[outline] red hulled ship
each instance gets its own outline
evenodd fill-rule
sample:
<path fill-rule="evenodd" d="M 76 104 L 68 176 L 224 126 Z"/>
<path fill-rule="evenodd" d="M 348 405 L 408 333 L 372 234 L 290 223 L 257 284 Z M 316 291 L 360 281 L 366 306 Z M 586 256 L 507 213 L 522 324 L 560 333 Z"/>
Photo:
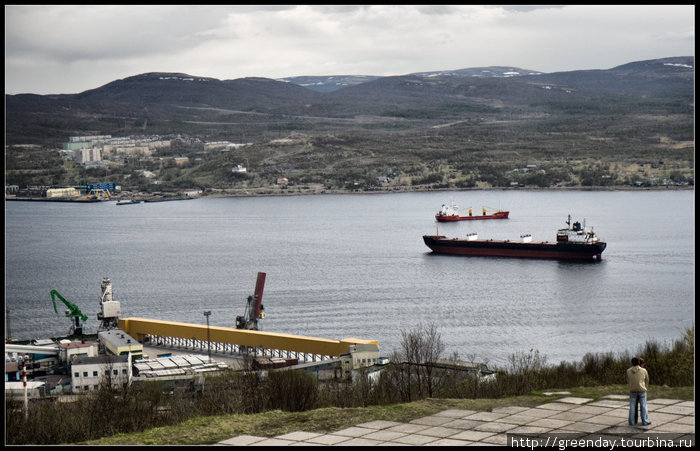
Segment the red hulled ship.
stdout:
<path fill-rule="evenodd" d="M 482 215 L 473 215 L 471 206 L 468 210 L 468 212 L 460 212 L 458 206 L 453 203 L 449 205 L 443 204 L 440 210 L 435 216 L 435 219 L 440 222 L 448 222 L 468 220 L 497 219 L 508 219 L 509 211 L 496 210 L 488 211 L 486 207 L 482 207 Z"/>
<path fill-rule="evenodd" d="M 530 235 L 522 235 L 520 241 L 500 240 L 479 240 L 477 234 L 470 234 L 465 239 L 455 238 L 449 238 L 439 235 L 423 235 L 423 241 L 434 253 L 468 256 L 484 256 L 570 260 L 601 260 L 602 254 L 606 247 L 606 243 L 598 239 L 592 228 L 587 230 L 577 221 L 572 224 L 570 215 L 567 221 L 567 228 L 557 230 L 556 242 L 533 242 Z"/>

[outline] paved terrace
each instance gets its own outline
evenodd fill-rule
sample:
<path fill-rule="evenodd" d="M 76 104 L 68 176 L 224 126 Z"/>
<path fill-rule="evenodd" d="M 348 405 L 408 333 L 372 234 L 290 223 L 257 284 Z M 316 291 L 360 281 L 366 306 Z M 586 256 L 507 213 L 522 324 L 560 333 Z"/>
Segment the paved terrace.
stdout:
<path fill-rule="evenodd" d="M 629 426 L 627 421 L 629 408 L 628 395 L 609 395 L 597 401 L 588 398 L 566 397 L 535 407 L 498 407 L 491 411 L 447 410 L 406 423 L 387 421 L 372 421 L 329 433 L 317 433 L 298 431 L 271 438 L 243 435 L 222 441 L 216 445 L 250 446 L 282 446 L 286 445 L 307 446 L 313 445 L 360 446 L 387 445 L 439 446 L 514 445 L 508 442 L 513 434 L 544 434 L 561 438 L 561 434 L 586 434 L 583 438 L 615 440 L 623 437 L 627 440 L 640 440 L 651 437 L 664 439 L 685 440 L 691 439 L 694 446 L 695 420 L 695 402 L 661 398 L 648 401 L 649 418 L 652 424 L 648 426 Z"/>

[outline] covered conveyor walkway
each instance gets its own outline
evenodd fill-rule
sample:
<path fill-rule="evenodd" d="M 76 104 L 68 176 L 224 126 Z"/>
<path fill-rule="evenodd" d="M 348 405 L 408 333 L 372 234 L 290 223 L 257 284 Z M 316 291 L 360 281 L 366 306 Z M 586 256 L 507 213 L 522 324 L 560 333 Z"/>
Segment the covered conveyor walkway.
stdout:
<path fill-rule="evenodd" d="M 60 348 L 56 345 L 42 346 L 44 345 L 22 345 L 9 343 L 5 343 L 5 353 L 11 352 L 24 353 L 37 354 L 52 355 L 56 355 L 60 352 Z"/>
<path fill-rule="evenodd" d="M 337 357 L 343 354 L 349 354 L 352 346 L 358 344 L 379 346 L 378 341 L 353 338 L 339 340 L 310 337 L 279 333 L 166 321 L 138 318 L 118 319 L 118 327 L 142 343 L 146 341 L 156 345 L 174 346 L 194 349 L 199 348 L 205 350 L 210 343 L 212 352 L 222 352 L 239 353 L 275 357 L 293 357 L 303 361 L 314 361 Z"/>

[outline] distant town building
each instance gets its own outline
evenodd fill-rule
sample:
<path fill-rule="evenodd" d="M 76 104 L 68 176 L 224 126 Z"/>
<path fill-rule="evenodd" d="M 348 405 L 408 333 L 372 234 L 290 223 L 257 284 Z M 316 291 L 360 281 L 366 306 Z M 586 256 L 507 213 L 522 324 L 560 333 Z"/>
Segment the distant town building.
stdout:
<path fill-rule="evenodd" d="M 69 137 L 69 142 L 63 144 L 63 150 L 77 150 L 92 147 L 101 144 L 110 139 L 111 139 L 111 135 L 90 135 L 88 136 L 75 136 Z"/>
<path fill-rule="evenodd" d="M 102 152 L 100 148 L 96 147 L 89 147 L 87 148 L 77 149 L 74 151 L 75 161 L 80 164 L 84 164 L 89 163 L 98 162 L 102 161 Z"/>
<path fill-rule="evenodd" d="M 69 142 L 67 143 L 63 143 L 63 150 L 66 151 L 73 151 L 77 150 L 91 147 L 92 144 L 88 142 Z"/>
<path fill-rule="evenodd" d="M 141 174 L 145 177 L 151 179 L 156 177 L 156 175 L 154 172 L 146 170 L 140 170 Z"/>
<path fill-rule="evenodd" d="M 75 136 L 69 137 L 69 142 L 75 143 L 76 142 L 92 142 L 94 143 L 99 142 L 103 142 L 112 138 L 111 135 L 89 135 L 85 136 Z"/>
<path fill-rule="evenodd" d="M 156 149 L 166 147 L 171 147 L 171 141 L 169 140 L 162 140 L 164 141 L 157 140 L 159 141 L 154 141 L 148 142 L 148 148 L 152 150 L 152 149 Z"/>
<path fill-rule="evenodd" d="M 233 144 L 227 141 L 217 141 L 213 142 L 208 142 L 204 143 L 204 149 L 228 148 L 231 144 Z"/>
<path fill-rule="evenodd" d="M 151 148 L 147 145 L 138 145 L 134 143 L 129 143 L 131 144 L 119 146 L 111 145 L 106 145 L 103 147 L 106 154 L 118 154 L 134 156 L 138 155 L 149 156 L 152 154 Z"/>
<path fill-rule="evenodd" d="M 171 141 L 167 139 L 161 140 L 159 136 L 145 137 L 113 137 L 110 135 L 94 135 L 90 136 L 75 136 L 69 137 L 69 142 L 63 144 L 63 150 L 70 151 L 78 151 L 91 148 L 99 149 L 102 158 L 109 154 L 150 156 L 155 148 L 171 147 Z M 84 158 L 84 163 L 97 161 L 101 160 L 86 158 L 82 156 L 76 156 L 76 161 L 80 158 Z"/>

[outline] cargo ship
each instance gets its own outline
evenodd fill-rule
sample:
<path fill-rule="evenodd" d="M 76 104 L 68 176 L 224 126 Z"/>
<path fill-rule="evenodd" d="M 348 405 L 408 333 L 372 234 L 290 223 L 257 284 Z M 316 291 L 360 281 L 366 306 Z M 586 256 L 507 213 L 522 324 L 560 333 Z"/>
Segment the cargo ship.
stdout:
<path fill-rule="evenodd" d="M 453 203 L 449 205 L 443 204 L 440 210 L 436 213 L 435 218 L 438 222 L 448 222 L 468 220 L 497 219 L 507 219 L 509 215 L 509 211 L 496 210 L 491 212 L 487 211 L 486 207 L 482 206 L 482 215 L 473 215 L 471 206 L 467 212 L 460 212 L 458 206 Z"/>
<path fill-rule="evenodd" d="M 439 234 L 423 236 L 424 243 L 436 254 L 444 254 L 468 256 L 482 256 L 571 260 L 595 260 L 600 261 L 607 244 L 599 239 L 595 234 L 592 228 L 587 230 L 577 221 L 572 224 L 570 214 L 566 222 L 567 227 L 557 230 L 555 242 L 533 242 L 531 235 L 521 235 L 520 241 L 500 240 L 480 240 L 476 233 L 470 234 L 465 238 L 448 238 Z"/>

